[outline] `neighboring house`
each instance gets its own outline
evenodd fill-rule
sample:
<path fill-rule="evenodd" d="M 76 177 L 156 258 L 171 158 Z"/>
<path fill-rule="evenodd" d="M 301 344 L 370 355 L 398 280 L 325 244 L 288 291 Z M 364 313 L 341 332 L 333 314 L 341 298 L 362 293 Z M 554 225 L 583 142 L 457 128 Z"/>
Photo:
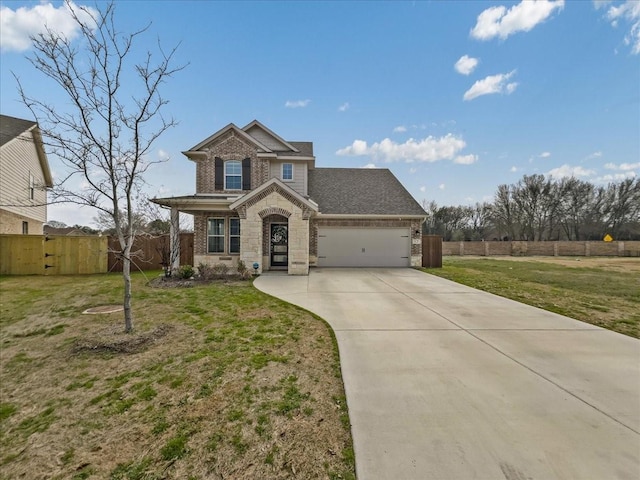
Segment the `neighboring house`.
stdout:
<path fill-rule="evenodd" d="M 405 267 L 422 265 L 421 229 L 426 213 L 388 169 L 332 168 L 316 168 L 312 142 L 287 142 L 256 120 L 242 128 L 230 124 L 183 153 L 196 164 L 196 195 L 153 199 L 155 203 L 172 208 L 172 228 L 177 229 L 178 211 L 194 215 L 194 263 L 235 265 L 241 259 L 251 270 L 256 262 L 259 270 L 283 270 L 291 274 L 307 275 L 310 266 L 327 267 Z"/>
<path fill-rule="evenodd" d="M 47 188 L 53 187 L 53 182 L 37 122 L 0 115 L 0 234 L 43 234 L 43 224 L 47 221 Z"/>

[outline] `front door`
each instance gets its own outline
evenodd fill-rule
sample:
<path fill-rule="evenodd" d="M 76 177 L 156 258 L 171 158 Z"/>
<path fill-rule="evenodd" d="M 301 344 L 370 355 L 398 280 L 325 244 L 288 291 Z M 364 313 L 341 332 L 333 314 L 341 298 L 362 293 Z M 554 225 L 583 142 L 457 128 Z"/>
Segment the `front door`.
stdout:
<path fill-rule="evenodd" d="M 270 225 L 271 264 L 270 262 L 271 267 L 288 267 L 288 224 L 274 223 Z"/>

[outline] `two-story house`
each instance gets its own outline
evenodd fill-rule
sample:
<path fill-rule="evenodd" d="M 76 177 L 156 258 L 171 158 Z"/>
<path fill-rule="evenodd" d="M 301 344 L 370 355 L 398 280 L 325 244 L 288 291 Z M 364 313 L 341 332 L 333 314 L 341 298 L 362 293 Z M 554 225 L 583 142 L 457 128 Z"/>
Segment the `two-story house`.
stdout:
<path fill-rule="evenodd" d="M 47 220 L 47 188 L 54 186 L 40 131 L 36 122 L 12 117 L 0 114 L 0 234 L 43 234 L 43 225 Z"/>
<path fill-rule="evenodd" d="M 253 121 L 243 128 L 230 124 L 183 153 L 196 164 L 196 195 L 153 199 L 155 203 L 172 208 L 172 227 L 177 228 L 178 212 L 190 213 L 194 218 L 194 263 L 235 265 L 241 259 L 250 269 L 258 263 L 257 271 L 282 269 L 290 274 L 307 275 L 310 266 L 329 267 L 405 267 L 422 265 L 421 229 L 426 213 L 388 169 L 330 168 L 317 168 L 312 142 L 288 142 L 257 121 Z"/>

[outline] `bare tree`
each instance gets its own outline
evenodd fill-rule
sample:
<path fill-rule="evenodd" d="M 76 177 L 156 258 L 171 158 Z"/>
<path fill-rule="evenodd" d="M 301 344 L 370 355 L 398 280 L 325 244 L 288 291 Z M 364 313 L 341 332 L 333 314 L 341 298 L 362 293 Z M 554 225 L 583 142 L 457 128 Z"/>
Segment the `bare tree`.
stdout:
<path fill-rule="evenodd" d="M 137 61 L 133 46 L 149 26 L 130 34 L 123 34 L 116 29 L 114 3 L 107 4 L 102 10 L 80 7 L 68 0 L 66 4 L 80 32 L 80 38 L 73 41 L 50 29 L 32 39 L 34 52 L 29 59 L 33 66 L 56 84 L 65 95 L 66 105 L 53 105 L 43 96 L 28 96 L 17 78 L 22 102 L 29 107 L 40 126 L 49 155 L 59 158 L 66 168 L 65 176 L 53 188 L 50 200 L 54 202 L 69 202 L 94 208 L 111 218 L 119 244 L 123 267 L 125 332 L 133 330 L 131 303 L 131 250 L 135 236 L 135 198 L 144 184 L 144 174 L 155 161 L 148 157 L 152 145 L 160 135 L 177 122 L 162 115 L 163 107 L 169 102 L 159 94 L 161 85 L 184 66 L 174 67 L 175 48 L 165 53 L 158 43 L 158 60 L 148 51 Z M 71 184 L 79 179 L 83 184 L 82 189 Z"/>

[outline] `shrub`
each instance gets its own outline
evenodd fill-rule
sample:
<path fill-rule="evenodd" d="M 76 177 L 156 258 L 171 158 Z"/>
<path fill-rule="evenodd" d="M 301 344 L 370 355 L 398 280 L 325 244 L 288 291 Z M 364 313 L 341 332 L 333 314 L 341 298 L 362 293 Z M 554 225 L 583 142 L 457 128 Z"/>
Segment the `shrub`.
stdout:
<path fill-rule="evenodd" d="M 178 268 L 177 274 L 178 278 L 185 279 L 189 279 L 193 277 L 195 273 L 195 272 L 194 268 L 190 265 L 183 265 Z"/>
<path fill-rule="evenodd" d="M 226 278 L 229 271 L 229 269 L 228 265 L 221 263 L 213 266 L 212 269 L 216 278 L 218 278 L 222 279 Z"/>
<path fill-rule="evenodd" d="M 242 277 L 244 277 L 244 273 L 247 272 L 247 268 L 245 262 L 242 260 L 238 260 L 237 266 L 237 270 L 238 274 Z"/>
<path fill-rule="evenodd" d="M 211 265 L 200 262 L 198 266 L 198 273 L 200 277 L 204 280 L 211 280 L 215 277 L 215 273 L 214 269 Z"/>

